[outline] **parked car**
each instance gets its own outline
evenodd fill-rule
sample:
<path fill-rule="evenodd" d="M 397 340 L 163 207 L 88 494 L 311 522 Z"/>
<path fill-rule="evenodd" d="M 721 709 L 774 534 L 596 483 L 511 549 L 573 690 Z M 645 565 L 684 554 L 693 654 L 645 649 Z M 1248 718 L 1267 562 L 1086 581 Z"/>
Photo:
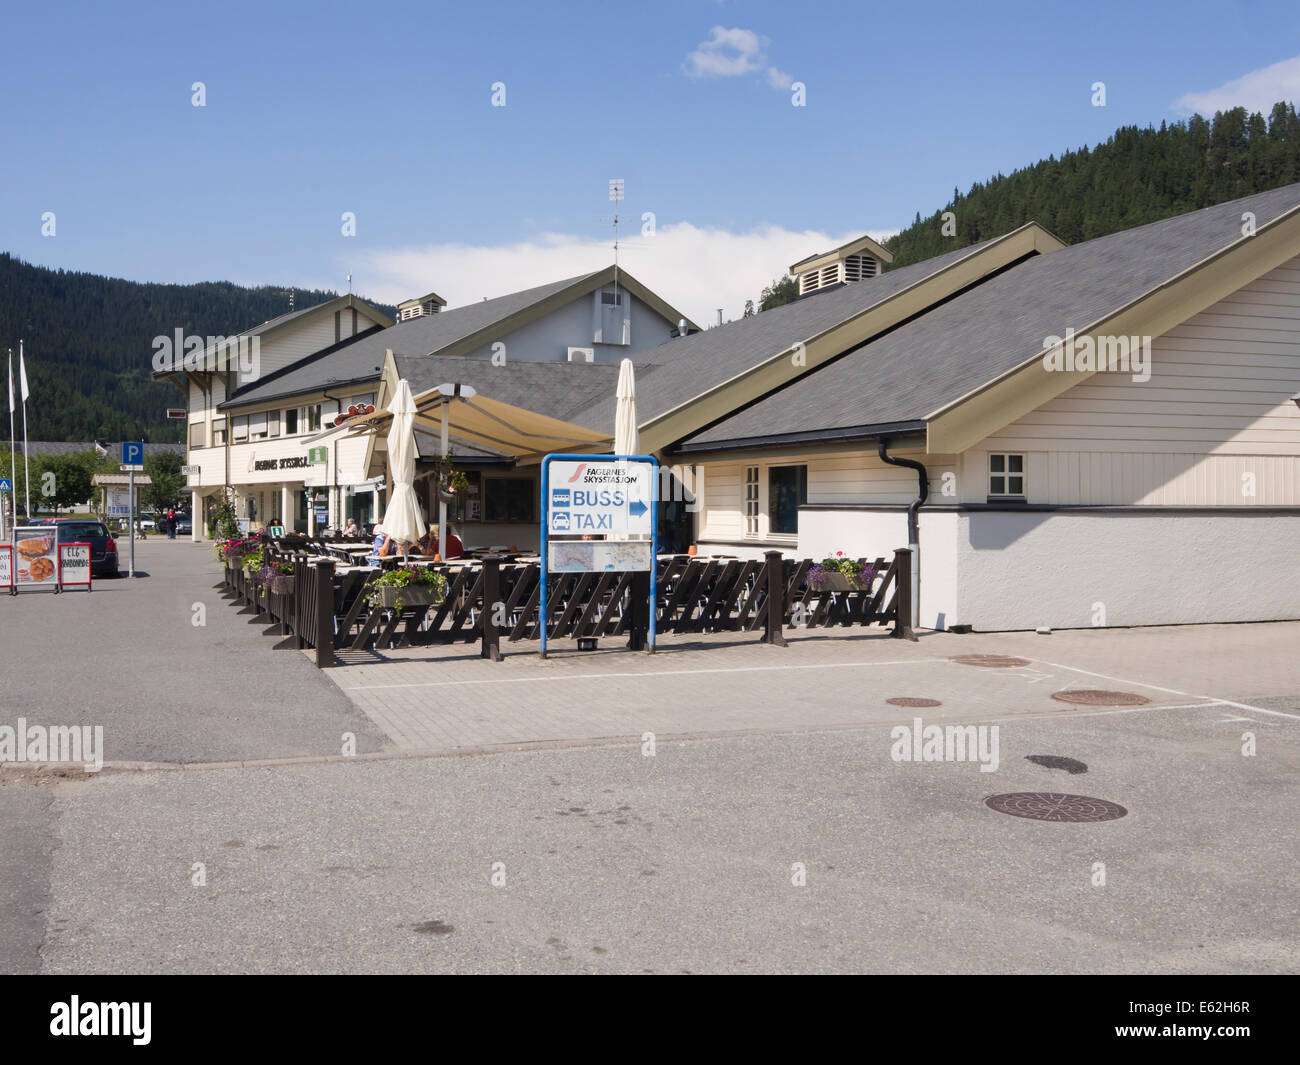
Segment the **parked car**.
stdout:
<path fill-rule="evenodd" d="M 89 543 L 91 547 L 91 566 L 92 576 L 118 577 L 119 573 L 118 557 L 115 539 L 101 521 L 81 519 L 59 519 L 54 522 L 57 529 L 57 543 Z"/>
<path fill-rule="evenodd" d="M 192 522 L 189 514 L 176 514 L 176 531 L 177 535 L 188 535 L 192 533 Z"/>
<path fill-rule="evenodd" d="M 137 519 L 137 529 L 143 531 L 153 531 L 156 527 L 156 523 L 154 519 L 150 517 L 142 517 Z"/>

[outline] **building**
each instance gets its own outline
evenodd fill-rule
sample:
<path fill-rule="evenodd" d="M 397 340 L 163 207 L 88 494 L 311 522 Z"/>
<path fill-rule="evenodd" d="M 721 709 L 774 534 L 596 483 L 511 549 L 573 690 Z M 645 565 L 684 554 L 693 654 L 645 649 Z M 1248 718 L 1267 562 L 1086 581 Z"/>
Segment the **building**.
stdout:
<path fill-rule="evenodd" d="M 743 402 L 696 400 L 655 441 L 671 459 L 703 468 L 699 549 L 751 554 L 774 547 L 805 557 L 882 554 L 909 542 L 916 544 L 919 623 L 936 629 L 964 623 L 983 630 L 1300 618 L 1300 243 L 1300 185 L 1293 185 L 1068 247 L 1033 225 L 994 241 L 808 297 L 752 320 L 683 340 L 707 363 L 713 346 L 750 353 L 754 374 L 802 350 L 805 367 L 773 371 Z"/>
<path fill-rule="evenodd" d="M 274 517 L 297 530 L 314 532 L 318 525 L 374 521 L 382 512 L 383 467 L 375 464 L 373 442 L 341 435 L 311 447 L 312 438 L 370 408 L 383 408 L 391 394 L 382 374 L 389 353 L 430 358 L 451 358 L 493 369 L 524 363 L 565 363 L 536 369 L 539 376 L 563 374 L 579 365 L 596 375 L 625 354 L 659 345 L 687 324 L 681 314 L 625 272 L 611 268 L 449 310 L 435 292 L 400 304 L 398 322 L 351 295 L 281 317 L 232 337 L 209 338 L 203 348 L 155 369 L 155 376 L 172 380 L 186 393 L 188 410 L 190 482 L 195 498 L 195 538 L 204 537 L 214 504 L 229 495 L 240 518 L 255 530 Z M 468 465 L 509 466 L 509 457 L 465 452 L 456 458 Z"/>

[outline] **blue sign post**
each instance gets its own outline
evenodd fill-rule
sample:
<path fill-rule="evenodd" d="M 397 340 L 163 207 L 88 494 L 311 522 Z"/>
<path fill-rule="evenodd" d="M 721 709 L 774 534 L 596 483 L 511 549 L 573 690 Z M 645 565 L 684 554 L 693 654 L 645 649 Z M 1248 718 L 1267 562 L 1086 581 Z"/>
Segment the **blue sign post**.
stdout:
<path fill-rule="evenodd" d="M 648 651 L 654 653 L 656 636 L 658 460 L 649 455 L 590 455 L 555 453 L 544 456 L 541 466 L 540 550 L 541 566 L 539 605 L 540 654 L 544 658 L 547 652 L 549 549 L 549 532 L 583 534 L 599 538 L 646 535 L 650 536 Z M 552 492 L 550 478 L 552 462 L 560 462 L 568 475 Z M 648 470 L 650 484 L 647 492 L 641 470 L 627 476 L 627 468 L 633 463 Z"/>
<path fill-rule="evenodd" d="M 130 513 L 129 517 L 130 533 L 130 547 L 128 577 L 134 578 L 134 560 L 136 513 L 136 500 L 135 473 L 138 468 L 143 470 L 144 452 L 144 442 L 122 442 L 122 466 L 129 474 Z"/>

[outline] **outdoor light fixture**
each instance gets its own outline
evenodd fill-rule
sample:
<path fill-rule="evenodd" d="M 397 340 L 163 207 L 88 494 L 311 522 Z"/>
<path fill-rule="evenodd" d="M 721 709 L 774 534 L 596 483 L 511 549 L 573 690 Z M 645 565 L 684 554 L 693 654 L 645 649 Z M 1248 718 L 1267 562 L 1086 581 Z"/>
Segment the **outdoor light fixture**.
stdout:
<path fill-rule="evenodd" d="M 460 397 L 458 398 L 469 399 L 476 395 L 476 390 L 467 385 L 449 383 L 445 383 L 437 386 L 437 391 L 445 398 Z"/>
<path fill-rule="evenodd" d="M 1298 392 L 1291 397 L 1291 401 L 1296 404 L 1297 407 L 1300 408 L 1300 392 Z"/>

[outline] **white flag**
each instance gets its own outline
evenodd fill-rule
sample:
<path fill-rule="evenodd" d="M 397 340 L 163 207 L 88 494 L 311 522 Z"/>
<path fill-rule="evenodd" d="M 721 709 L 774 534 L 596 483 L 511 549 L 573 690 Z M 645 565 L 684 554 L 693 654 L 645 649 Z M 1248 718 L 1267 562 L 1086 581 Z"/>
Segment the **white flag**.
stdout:
<path fill-rule="evenodd" d="M 25 404 L 30 394 L 27 377 L 25 371 L 25 361 L 21 344 L 20 345 L 20 381 L 21 399 Z"/>

